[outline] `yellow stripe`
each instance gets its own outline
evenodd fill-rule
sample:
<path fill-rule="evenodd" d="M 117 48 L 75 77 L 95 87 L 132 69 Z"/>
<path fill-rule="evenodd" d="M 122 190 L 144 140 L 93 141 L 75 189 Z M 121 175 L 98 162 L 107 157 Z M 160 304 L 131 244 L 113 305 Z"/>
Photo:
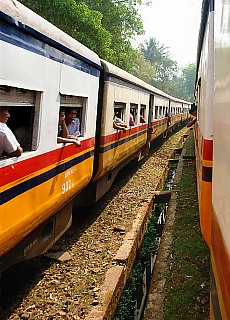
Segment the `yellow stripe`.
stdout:
<path fill-rule="evenodd" d="M 26 236 L 30 232 L 55 213 L 81 191 L 91 179 L 93 167 L 93 157 L 92 157 L 66 171 L 38 186 L 23 193 L 11 200 L 1 206 L 0 218 L 1 224 L 0 245 L 1 243 L 0 254 L 1 254 L 16 244 Z"/>

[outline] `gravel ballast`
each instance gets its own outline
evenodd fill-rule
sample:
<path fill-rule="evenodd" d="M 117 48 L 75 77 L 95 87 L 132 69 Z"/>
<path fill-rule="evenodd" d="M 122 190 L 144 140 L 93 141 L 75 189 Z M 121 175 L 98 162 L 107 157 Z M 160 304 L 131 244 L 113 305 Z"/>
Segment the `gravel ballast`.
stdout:
<path fill-rule="evenodd" d="M 186 134 L 188 128 L 183 128 L 167 139 L 137 167 L 130 165 L 126 170 L 126 174 L 120 174 L 114 183 L 111 189 L 97 204 L 90 208 L 75 210 L 73 220 L 73 225 L 66 233 L 51 249 L 48 254 L 14 267 L 7 271 L 3 278 L 0 319 L 37 319 L 41 320 L 62 319 L 88 319 L 88 315 L 92 309 L 100 303 L 100 289 L 105 279 L 106 274 L 110 268 L 114 266 L 114 258 L 122 244 L 125 236 L 130 229 L 139 210 L 151 196 L 163 174 L 174 149 L 178 147 L 180 138 Z"/>

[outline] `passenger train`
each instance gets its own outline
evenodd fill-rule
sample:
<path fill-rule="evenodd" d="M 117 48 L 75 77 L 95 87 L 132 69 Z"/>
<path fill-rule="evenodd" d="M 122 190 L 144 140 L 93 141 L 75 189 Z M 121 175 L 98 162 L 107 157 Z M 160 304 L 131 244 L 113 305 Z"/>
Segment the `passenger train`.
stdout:
<path fill-rule="evenodd" d="M 17 262 L 29 259 L 47 251 L 52 245 L 71 225 L 73 205 L 80 206 L 88 205 L 95 202 L 109 190 L 119 170 L 135 158 L 141 160 L 148 152 L 148 148 L 157 137 L 165 135 L 187 119 L 190 103 L 170 96 L 128 73 L 101 59 L 93 52 L 15 0 L 0 0 L 1 33 L 0 106 L 9 106 L 11 116 L 7 124 L 13 132 L 18 127 L 26 127 L 30 139 L 29 144 L 20 157 L 7 158 L 3 156 L 0 160 L 0 205 L 0 273 Z M 67 109 L 71 107 L 77 108 L 80 122 L 80 136 L 81 146 L 77 147 L 70 143 L 57 143 L 59 111 L 61 107 Z M 126 123 L 127 128 L 126 132 L 112 128 L 114 113 Z M 130 112 L 134 118 L 134 125 L 129 125 Z"/>
<path fill-rule="evenodd" d="M 210 319 L 230 319 L 230 200 L 230 191 L 229 187 L 230 177 L 230 172 L 229 168 L 230 160 L 230 138 L 229 134 L 230 122 L 230 66 L 229 62 L 230 58 L 230 2 L 226 0 L 203 0 L 201 22 L 198 45 L 197 64 L 197 71 L 195 91 L 195 96 L 198 112 L 197 121 L 194 127 L 195 137 L 198 191 L 201 229 L 205 240 L 210 249 L 211 263 L 211 278 L 210 285 L 211 289 L 210 298 Z"/>

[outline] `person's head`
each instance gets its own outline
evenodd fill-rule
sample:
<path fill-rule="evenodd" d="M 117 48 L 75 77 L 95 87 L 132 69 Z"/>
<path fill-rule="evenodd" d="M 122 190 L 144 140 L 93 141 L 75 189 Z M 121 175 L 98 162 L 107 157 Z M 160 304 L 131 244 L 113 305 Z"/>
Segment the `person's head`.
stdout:
<path fill-rule="evenodd" d="M 198 115 L 197 114 L 197 107 L 194 103 L 191 105 L 191 109 L 189 111 L 190 114 L 194 116 Z"/>
<path fill-rule="evenodd" d="M 66 122 L 67 125 L 73 121 L 77 116 L 77 108 L 67 108 L 65 115 L 67 117 L 65 118 Z"/>
<path fill-rule="evenodd" d="M 10 117 L 9 108 L 9 107 L 4 106 L 0 106 L 0 122 L 5 123 L 7 122 L 9 117 Z"/>

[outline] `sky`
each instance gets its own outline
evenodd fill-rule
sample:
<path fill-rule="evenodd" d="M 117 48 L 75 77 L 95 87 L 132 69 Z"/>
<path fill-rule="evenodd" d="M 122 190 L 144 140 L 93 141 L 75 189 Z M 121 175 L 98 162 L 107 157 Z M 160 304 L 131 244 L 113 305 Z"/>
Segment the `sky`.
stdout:
<path fill-rule="evenodd" d="M 152 4 L 148 6 L 144 5 L 137 7 L 138 11 L 141 16 L 145 31 L 146 31 L 145 35 L 137 37 L 134 42 L 134 46 L 137 47 L 139 43 L 143 43 L 145 40 L 149 40 L 150 37 L 155 38 L 168 49 L 168 51 L 172 60 L 177 61 L 179 67 L 183 67 L 191 63 L 196 63 L 196 56 L 200 22 L 202 0 L 152 0 Z"/>

